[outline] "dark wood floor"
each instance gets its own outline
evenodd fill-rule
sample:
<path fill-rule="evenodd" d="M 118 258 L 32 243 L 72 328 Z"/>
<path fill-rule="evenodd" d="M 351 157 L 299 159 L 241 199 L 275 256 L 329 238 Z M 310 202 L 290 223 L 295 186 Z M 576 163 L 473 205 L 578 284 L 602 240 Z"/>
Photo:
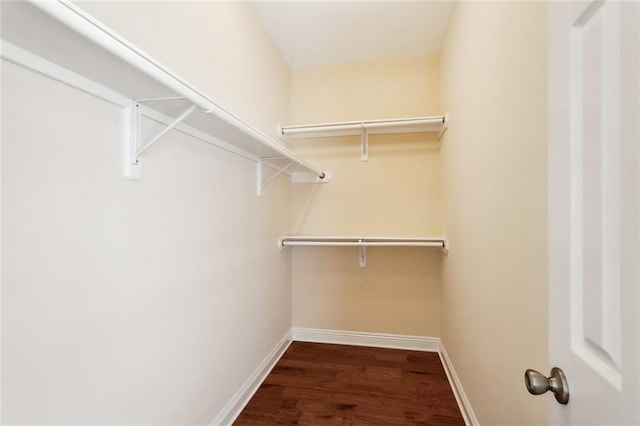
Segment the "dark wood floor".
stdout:
<path fill-rule="evenodd" d="M 465 425 L 437 353 L 365 347 L 298 342 L 293 342 L 240 415 L 234 425 L 394 425 L 398 424 L 443 425 Z"/>

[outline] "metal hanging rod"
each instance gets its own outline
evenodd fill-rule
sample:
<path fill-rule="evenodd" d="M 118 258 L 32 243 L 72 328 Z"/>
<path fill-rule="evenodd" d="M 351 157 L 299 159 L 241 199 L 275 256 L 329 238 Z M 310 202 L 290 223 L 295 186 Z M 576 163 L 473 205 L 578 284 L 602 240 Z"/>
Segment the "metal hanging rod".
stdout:
<path fill-rule="evenodd" d="M 447 244 L 447 240 L 443 238 L 429 237 L 325 237 L 303 236 L 284 236 L 279 241 L 280 247 L 291 246 L 398 246 L 421 247 L 432 247 L 445 248 Z"/>
<path fill-rule="evenodd" d="M 332 246 L 336 247 L 341 246 L 351 246 L 356 247 L 363 246 L 372 247 L 370 246 L 387 247 L 427 247 L 444 248 L 444 242 L 439 241 L 435 242 L 414 242 L 392 241 L 387 242 L 371 241 L 296 241 L 292 241 L 284 239 L 281 244 L 283 246 Z"/>
<path fill-rule="evenodd" d="M 345 135 L 356 135 L 365 130 L 370 134 L 383 133 L 435 132 L 439 132 L 443 126 L 447 124 L 448 118 L 445 114 L 444 116 L 424 117 L 420 117 L 400 119 L 368 120 L 301 125 L 279 126 L 279 134 L 282 136 L 287 136 L 291 138 L 304 138 Z"/>

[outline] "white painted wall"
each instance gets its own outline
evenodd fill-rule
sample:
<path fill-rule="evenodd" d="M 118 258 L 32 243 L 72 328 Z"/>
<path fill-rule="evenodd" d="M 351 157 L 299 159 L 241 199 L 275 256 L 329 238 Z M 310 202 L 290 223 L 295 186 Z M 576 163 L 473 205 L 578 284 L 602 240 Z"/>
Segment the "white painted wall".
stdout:
<path fill-rule="evenodd" d="M 181 424 L 209 422 L 291 327 L 290 254 L 276 250 L 275 240 L 288 231 L 290 187 L 283 177 L 270 185 L 261 199 L 255 196 L 255 164 L 171 132 L 145 155 L 142 181 L 129 183 L 122 175 L 122 116 L 119 108 L 11 64 L 2 63 L 2 422 L 7 423 L 78 423 Z M 257 24 L 246 3 L 102 3 L 92 6 L 97 17 L 116 28 L 139 45 L 266 133 L 273 133 L 276 123 L 289 120 L 288 70 Z M 179 28 L 181 46 L 165 45 Z M 184 24 L 188 17 L 190 26 L 162 25 L 176 19 Z M 192 55 L 191 48 L 206 52 L 204 60 Z"/>
<path fill-rule="evenodd" d="M 451 114 L 451 125 L 442 142 L 442 167 L 445 231 L 452 247 L 442 266 L 442 340 L 481 424 L 486 425 L 547 424 L 547 397 L 532 397 L 525 389 L 523 374 L 527 368 L 545 369 L 547 365 L 547 216 L 546 208 L 547 78 L 546 4 L 541 2 L 458 2 L 441 56 L 442 100 L 444 108 Z"/>

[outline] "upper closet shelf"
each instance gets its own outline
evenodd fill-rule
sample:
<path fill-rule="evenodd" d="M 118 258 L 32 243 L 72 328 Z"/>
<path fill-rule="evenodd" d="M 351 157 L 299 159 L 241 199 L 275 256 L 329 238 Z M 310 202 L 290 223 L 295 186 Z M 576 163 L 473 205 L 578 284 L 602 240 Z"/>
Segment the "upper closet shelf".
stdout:
<path fill-rule="evenodd" d="M 278 247 L 283 248 L 290 246 L 343 247 L 359 247 L 359 267 L 366 267 L 366 247 L 429 247 L 441 249 L 446 255 L 449 249 L 448 240 L 440 237 L 360 237 L 344 236 L 340 237 L 326 236 L 283 236 L 278 242 Z"/>
<path fill-rule="evenodd" d="M 368 120 L 302 125 L 278 126 L 278 134 L 288 140 L 308 138 L 361 135 L 361 161 L 368 161 L 368 135 L 377 134 L 422 133 L 420 132 L 438 133 L 438 140 L 448 128 L 448 113 L 442 116 L 406 118 L 402 119 Z"/>
<path fill-rule="evenodd" d="M 330 173 L 310 164 L 280 144 L 249 125 L 217 103 L 205 94 L 76 6 L 68 0 L 40 2 L 3 2 L 1 21 L 2 49 L 1 54 L 4 59 L 126 108 L 128 125 L 125 174 L 131 179 L 140 178 L 140 156 L 172 128 L 258 163 L 257 192 L 275 176 L 283 173 L 293 177 L 297 174 L 295 182 L 326 182 L 330 180 Z M 167 126 L 161 132 L 143 141 L 141 137 L 141 116 Z M 263 165 L 275 171 L 266 181 L 262 181 Z"/>

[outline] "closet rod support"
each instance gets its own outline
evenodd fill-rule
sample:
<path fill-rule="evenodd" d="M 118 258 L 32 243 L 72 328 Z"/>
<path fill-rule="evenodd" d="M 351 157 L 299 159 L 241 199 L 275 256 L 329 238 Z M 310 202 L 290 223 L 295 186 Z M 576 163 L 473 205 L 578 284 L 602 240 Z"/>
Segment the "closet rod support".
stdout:
<path fill-rule="evenodd" d="M 363 162 L 368 161 L 368 151 L 369 147 L 368 142 L 368 133 L 367 128 L 364 123 L 362 123 L 361 146 L 361 161 Z"/>
<path fill-rule="evenodd" d="M 366 245 L 362 245 L 362 240 L 359 240 L 359 267 L 361 268 L 365 268 L 366 266 L 366 251 L 367 253 Z"/>
<path fill-rule="evenodd" d="M 168 125 L 159 133 L 154 137 L 145 145 L 136 152 L 136 156 L 135 161 L 137 164 L 139 156 L 143 153 L 154 144 L 162 137 L 181 122 L 197 108 L 196 105 L 192 105 L 171 123 Z M 136 109 L 138 106 L 136 104 Z"/>
<path fill-rule="evenodd" d="M 264 187 L 272 181 L 277 177 L 285 172 L 289 167 L 293 165 L 293 162 L 290 162 L 286 165 L 277 171 L 266 180 L 264 182 L 263 179 L 264 163 L 263 165 L 264 158 L 257 162 L 256 176 L 257 184 L 257 195 L 259 198 L 262 194 Z"/>
<path fill-rule="evenodd" d="M 449 253 L 449 240 L 447 239 L 443 241 L 441 250 L 444 255 L 445 253 L 445 255 Z"/>

